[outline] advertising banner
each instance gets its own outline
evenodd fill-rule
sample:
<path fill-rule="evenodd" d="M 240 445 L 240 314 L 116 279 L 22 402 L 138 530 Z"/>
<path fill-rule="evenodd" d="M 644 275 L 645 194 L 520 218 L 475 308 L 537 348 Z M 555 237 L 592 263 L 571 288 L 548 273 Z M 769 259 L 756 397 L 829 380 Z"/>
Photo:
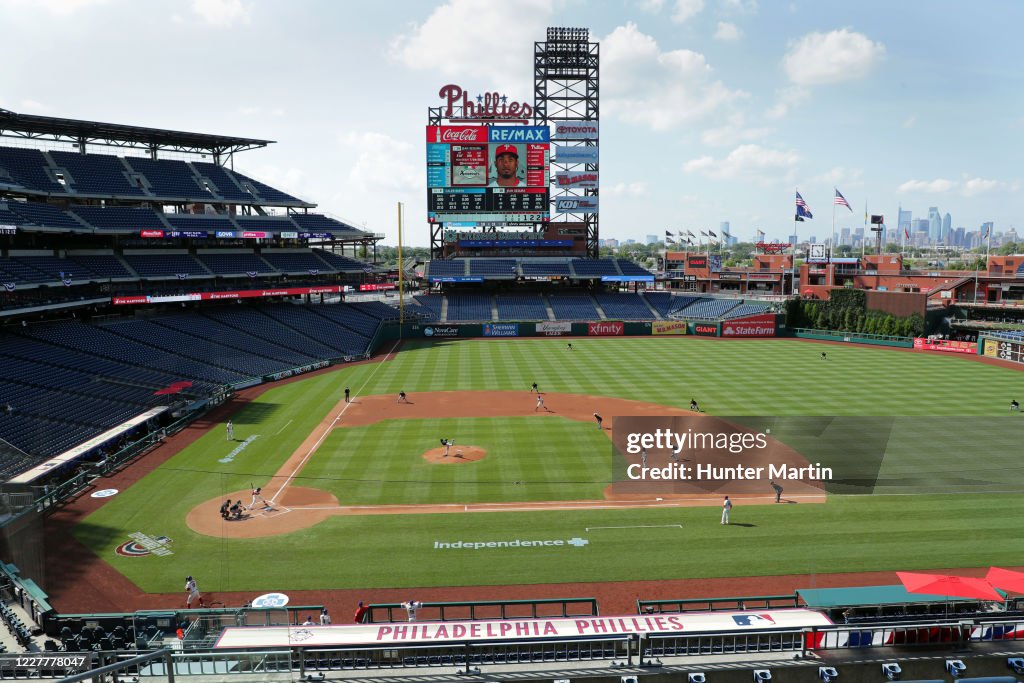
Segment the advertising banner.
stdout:
<path fill-rule="evenodd" d="M 598 197 L 578 196 L 555 197 L 555 211 L 561 213 L 568 213 L 589 214 L 598 213 Z"/>
<path fill-rule="evenodd" d="M 283 239 L 298 239 L 298 231 L 282 231 L 279 236 Z"/>
<path fill-rule="evenodd" d="M 164 230 L 141 230 L 140 233 L 140 237 L 145 238 L 164 238 Z"/>
<path fill-rule="evenodd" d="M 984 356 L 1015 362 L 1024 362 L 1024 345 L 1017 342 L 991 339 L 986 338 L 984 341 Z"/>
<path fill-rule="evenodd" d="M 588 336 L 620 336 L 624 335 L 625 326 L 623 322 L 592 322 L 588 324 Z"/>
<path fill-rule="evenodd" d="M 536 331 L 538 335 L 547 336 L 558 336 L 569 335 L 572 330 L 572 322 L 541 322 L 536 324 Z"/>
<path fill-rule="evenodd" d="M 459 337 L 459 326 L 427 326 L 423 328 L 423 333 L 425 337 L 438 338 L 444 338 Z"/>
<path fill-rule="evenodd" d="M 686 265 L 686 269 L 700 269 L 708 267 L 708 260 L 707 256 L 701 255 L 699 256 L 687 256 Z"/>
<path fill-rule="evenodd" d="M 561 164 L 586 163 L 597 164 L 599 157 L 599 148 L 596 146 L 577 146 L 571 147 L 559 146 L 555 146 L 555 153 L 556 161 Z"/>
<path fill-rule="evenodd" d="M 718 325 L 714 323 L 695 323 L 693 327 L 694 334 L 700 336 L 707 336 L 718 337 Z"/>
<path fill-rule="evenodd" d="M 183 238 L 202 239 L 208 237 L 208 232 L 204 231 L 188 231 L 176 230 L 166 232 L 165 236 L 169 238 Z"/>
<path fill-rule="evenodd" d="M 915 338 L 913 344 L 914 350 L 922 350 L 977 355 L 977 342 L 943 340 L 922 338 Z"/>
<path fill-rule="evenodd" d="M 651 331 L 653 336 L 674 335 L 686 335 L 688 324 L 686 321 L 653 321 Z"/>
<path fill-rule="evenodd" d="M 603 282 L 654 282 L 654 275 L 624 275 L 620 276 L 610 275 L 604 275 L 599 278 Z"/>
<path fill-rule="evenodd" d="M 599 125 L 597 121 L 590 122 L 572 121 L 562 121 L 554 123 L 554 138 L 558 140 L 595 140 L 599 139 Z"/>
<path fill-rule="evenodd" d="M 255 298 L 328 293 L 341 293 L 341 286 L 335 285 L 327 286 L 271 289 L 199 292 L 171 295 L 138 295 L 118 297 L 112 297 L 111 303 L 117 305 L 166 303 L 175 302 Z"/>
<path fill-rule="evenodd" d="M 243 231 L 241 235 L 243 239 L 263 239 L 268 238 L 272 235 L 265 231 Z"/>
<path fill-rule="evenodd" d="M 519 336 L 519 325 L 516 323 L 487 323 L 483 325 L 482 332 L 484 337 L 515 337 Z"/>
<path fill-rule="evenodd" d="M 236 231 L 216 231 L 215 234 L 216 238 L 225 239 L 232 239 L 236 237 Z"/>
<path fill-rule="evenodd" d="M 745 318 L 722 321 L 721 326 L 721 335 L 732 337 L 774 337 L 776 333 L 776 318 L 774 314 L 751 316 Z"/>
<path fill-rule="evenodd" d="M 428 126 L 426 130 L 426 142 L 431 143 L 457 144 L 476 143 L 488 143 L 488 130 L 486 126 L 463 125 L 461 126 Z"/>
<path fill-rule="evenodd" d="M 555 174 L 556 180 L 556 184 L 559 189 L 574 189 L 599 188 L 599 174 L 595 171 L 569 172 L 562 171 Z"/>

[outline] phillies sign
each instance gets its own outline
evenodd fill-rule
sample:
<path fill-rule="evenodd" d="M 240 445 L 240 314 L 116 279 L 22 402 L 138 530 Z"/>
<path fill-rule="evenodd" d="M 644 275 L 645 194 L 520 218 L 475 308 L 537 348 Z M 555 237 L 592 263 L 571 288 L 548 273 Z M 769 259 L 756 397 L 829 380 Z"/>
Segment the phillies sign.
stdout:
<path fill-rule="evenodd" d="M 741 319 L 722 321 L 721 326 L 721 336 L 738 337 L 774 337 L 776 333 L 776 318 L 774 314 L 751 316 Z"/>
<path fill-rule="evenodd" d="M 468 92 L 457 85 L 449 84 L 442 87 L 439 92 L 439 97 L 446 101 L 443 107 L 443 117 L 452 120 L 492 120 L 496 119 L 526 121 L 533 113 L 533 109 L 529 104 L 511 101 L 505 95 L 494 92 L 487 93 L 471 98 Z"/>

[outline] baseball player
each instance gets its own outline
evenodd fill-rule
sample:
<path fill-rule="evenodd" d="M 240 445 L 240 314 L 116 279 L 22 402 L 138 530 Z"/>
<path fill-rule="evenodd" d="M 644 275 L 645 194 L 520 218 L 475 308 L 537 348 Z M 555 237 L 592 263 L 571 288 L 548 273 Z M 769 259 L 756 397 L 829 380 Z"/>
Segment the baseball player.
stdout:
<path fill-rule="evenodd" d="M 349 403 L 350 401 L 350 388 L 346 386 L 344 389 L 344 395 L 345 403 Z"/>
<path fill-rule="evenodd" d="M 723 502 L 722 507 L 721 525 L 727 525 L 730 523 L 729 520 L 730 513 L 733 506 L 728 496 L 726 495 Z"/>
<path fill-rule="evenodd" d="M 248 508 L 250 510 L 256 507 L 257 503 L 259 503 L 264 507 L 269 507 L 269 504 L 266 500 L 262 494 L 262 489 L 259 487 L 252 489 L 252 501 Z"/>
<path fill-rule="evenodd" d="M 536 412 L 542 409 L 547 410 L 544 404 L 544 399 L 542 394 L 538 393 L 536 400 L 535 412 Z"/>
<path fill-rule="evenodd" d="M 601 415 L 594 411 L 593 415 L 598 429 L 601 430 L 602 428 L 603 419 Z"/>
<path fill-rule="evenodd" d="M 205 607 L 203 598 L 193 577 L 190 575 L 186 577 L 185 587 L 185 591 L 187 595 L 186 602 L 186 609 L 191 608 L 193 600 L 197 600 L 199 607 Z"/>
<path fill-rule="evenodd" d="M 226 440 L 233 441 L 234 439 L 233 423 L 230 419 L 226 425 Z"/>
<path fill-rule="evenodd" d="M 401 605 L 407 612 L 409 622 L 415 622 L 416 620 L 417 610 L 423 606 L 423 602 L 410 600 L 406 602 L 401 603 Z"/>
<path fill-rule="evenodd" d="M 400 391 L 396 402 L 401 403 L 408 403 L 406 392 L 402 391 Z"/>
<path fill-rule="evenodd" d="M 539 392 L 538 383 L 534 382 L 531 387 L 531 391 L 538 394 L 541 392 Z"/>

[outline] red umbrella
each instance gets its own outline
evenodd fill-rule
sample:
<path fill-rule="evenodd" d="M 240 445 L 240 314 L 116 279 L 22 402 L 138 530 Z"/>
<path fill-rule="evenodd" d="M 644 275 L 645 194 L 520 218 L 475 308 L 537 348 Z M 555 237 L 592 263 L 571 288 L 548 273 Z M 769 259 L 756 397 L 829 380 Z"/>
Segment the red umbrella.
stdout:
<path fill-rule="evenodd" d="M 998 588 L 1016 593 L 1024 593 L 1024 573 L 995 567 L 991 567 L 985 577 L 985 580 L 990 584 Z"/>
<path fill-rule="evenodd" d="M 947 597 L 987 600 L 1002 602 L 1006 599 L 999 593 L 984 579 L 947 575 L 940 575 L 906 572 L 896 572 L 907 591 L 911 593 L 939 595 Z"/>

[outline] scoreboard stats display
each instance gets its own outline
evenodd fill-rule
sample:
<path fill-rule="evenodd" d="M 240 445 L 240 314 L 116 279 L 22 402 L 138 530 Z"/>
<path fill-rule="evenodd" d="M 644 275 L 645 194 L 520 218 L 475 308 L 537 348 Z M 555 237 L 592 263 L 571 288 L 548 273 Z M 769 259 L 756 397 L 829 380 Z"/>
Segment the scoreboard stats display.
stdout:
<path fill-rule="evenodd" d="M 1019 363 L 1024 363 L 1024 345 L 1020 342 L 985 338 L 984 342 L 983 351 L 983 356 Z"/>
<path fill-rule="evenodd" d="M 427 151 L 428 220 L 432 223 L 532 224 L 550 221 L 550 132 L 546 126 L 460 126 L 428 126 L 426 130 Z"/>

